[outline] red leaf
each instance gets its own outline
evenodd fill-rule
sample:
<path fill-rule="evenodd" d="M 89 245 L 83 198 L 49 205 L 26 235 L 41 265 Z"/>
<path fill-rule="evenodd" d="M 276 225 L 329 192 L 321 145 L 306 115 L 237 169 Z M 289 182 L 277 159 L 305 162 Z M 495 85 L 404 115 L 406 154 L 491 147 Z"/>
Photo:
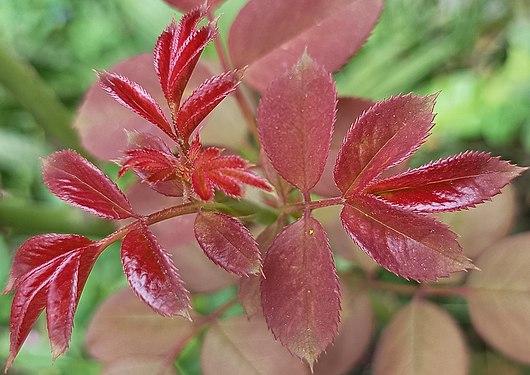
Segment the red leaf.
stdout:
<path fill-rule="evenodd" d="M 446 277 L 453 272 L 475 268 L 471 262 L 465 257 L 461 248 L 456 239 L 456 235 L 444 224 L 429 216 L 409 211 L 386 203 L 374 197 L 366 195 L 353 198 L 345 205 L 341 214 L 341 219 L 346 230 L 357 245 L 377 262 L 388 270 L 406 278 L 412 278 L 418 280 L 435 280 L 441 277 Z"/>
<path fill-rule="evenodd" d="M 261 284 L 261 296 L 264 315 L 268 325 L 276 338 L 294 354 L 304 359 L 311 365 L 333 340 L 336 336 L 338 331 L 340 304 L 339 286 L 334 263 L 326 234 L 320 223 L 311 217 L 303 217 L 286 228 L 275 240 L 266 254 L 263 267 L 264 277 Z"/>
<path fill-rule="evenodd" d="M 439 212 L 459 210 L 472 207 L 489 199 L 500 192 L 502 188 L 526 169 L 512 165 L 505 161 L 491 157 L 489 153 L 471 152 L 465 152 L 443 160 L 439 160 L 414 170 L 373 183 L 367 188 L 368 192 L 379 195 L 385 200 L 395 204 L 421 212 Z"/>
<path fill-rule="evenodd" d="M 69 150 L 57 152 L 42 160 L 43 178 L 44 182 L 52 193 L 66 202 L 98 216 L 108 219 L 123 219 L 136 216 L 125 196 L 113 182 L 95 166 L 73 151 Z"/>
<path fill-rule="evenodd" d="M 201 0 L 165 0 L 169 5 L 173 7 L 182 12 L 187 12 L 205 3 L 205 1 Z M 224 0 L 208 0 L 207 2 L 210 7 L 216 7 L 220 5 Z"/>
<path fill-rule="evenodd" d="M 211 212 L 200 212 L 196 217 L 194 229 L 196 238 L 199 244 L 207 256 L 215 263 L 227 271 L 231 272 L 239 276 L 247 276 L 250 274 L 256 274 L 260 272 L 261 264 L 260 252 L 257 244 L 249 231 L 239 220 L 221 213 Z"/>
<path fill-rule="evenodd" d="M 161 248 L 156 239 L 143 223 L 141 226 L 131 231 L 125 236 L 121 248 L 121 257 L 125 273 L 129 283 L 135 294 L 156 312 L 164 316 L 180 315 L 189 318 L 189 297 L 177 270 L 168 254 Z"/>
<path fill-rule="evenodd" d="M 309 191 L 318 181 L 322 173 L 329 151 L 331 141 L 332 129 L 335 118 L 336 94 L 335 87 L 330 74 L 314 63 L 305 53 L 291 71 L 274 81 L 267 90 L 260 103 L 258 117 L 258 128 L 263 147 L 272 164 L 279 174 L 289 182 L 303 191 Z"/>
<path fill-rule="evenodd" d="M 160 107 L 148 92 L 142 87 L 136 83 L 131 81 L 127 78 L 115 73 L 103 72 L 97 72 L 98 77 L 102 88 L 110 94 L 114 99 L 127 108 L 133 111 L 148 121 L 157 126 L 169 136 L 176 140 L 174 132 L 171 126 L 166 119 Z"/>
<path fill-rule="evenodd" d="M 180 136 L 187 142 L 192 133 L 206 116 L 228 95 L 235 90 L 241 79 L 242 75 L 240 71 L 231 71 L 209 79 L 196 89 L 193 92 L 182 105 L 178 111 L 175 123 Z"/>
<path fill-rule="evenodd" d="M 346 198 L 365 189 L 367 185 L 380 176 L 382 172 L 409 157 L 424 141 L 433 125 L 432 121 L 434 117 L 432 112 L 435 96 L 422 97 L 409 94 L 394 97 L 377 103 L 371 107 L 361 116 L 357 120 L 350 129 L 339 152 L 334 171 L 335 182 Z"/>
<path fill-rule="evenodd" d="M 122 166 L 118 174 L 118 178 L 129 169 L 138 169 L 144 177 L 144 180 L 148 182 L 162 182 L 177 178 L 177 175 L 182 173 L 183 168 L 179 160 L 171 153 L 167 153 L 156 150 L 143 148 L 145 149 L 132 149 L 125 152 L 127 158 L 123 161 Z"/>
<path fill-rule="evenodd" d="M 97 244 L 82 236 L 49 234 L 30 238 L 19 249 L 15 257 L 9 283 L 6 291 L 16 290 L 12 305 L 10 325 L 11 340 L 10 355 L 6 364 L 6 371 L 11 365 L 31 329 L 41 312 L 46 308 L 49 335 L 54 359 L 61 355 L 67 348 L 71 335 L 74 315 L 80 295 L 91 269 L 100 250 Z"/>
<path fill-rule="evenodd" d="M 239 68 L 250 65 L 245 78 L 255 89 L 263 90 L 277 77 L 285 73 L 286 69 L 294 64 L 296 60 L 306 49 L 311 56 L 329 72 L 335 71 L 347 62 L 368 37 L 378 18 L 382 8 L 382 0 L 289 0 L 250 0 L 240 12 L 230 30 L 228 43 L 230 55 L 235 66 Z"/>

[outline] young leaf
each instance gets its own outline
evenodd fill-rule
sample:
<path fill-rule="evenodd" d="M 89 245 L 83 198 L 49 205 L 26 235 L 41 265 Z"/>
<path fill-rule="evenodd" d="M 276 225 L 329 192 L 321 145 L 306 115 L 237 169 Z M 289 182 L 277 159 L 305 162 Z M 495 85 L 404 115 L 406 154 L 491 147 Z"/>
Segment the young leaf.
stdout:
<path fill-rule="evenodd" d="M 230 56 L 235 66 L 239 68 L 250 65 L 245 78 L 249 84 L 261 91 L 265 89 L 275 78 L 285 73 L 286 67 L 292 66 L 305 49 L 321 65 L 328 71 L 332 72 L 343 66 L 365 41 L 376 23 L 382 8 L 382 0 L 288 0 L 250 0 L 240 12 L 231 27 L 228 42 Z"/>
<path fill-rule="evenodd" d="M 258 129 L 263 147 L 272 164 L 279 174 L 289 182 L 303 191 L 309 191 L 318 181 L 322 173 L 329 151 L 333 125 L 335 118 L 336 94 L 335 87 L 330 74 L 320 67 L 305 53 L 288 73 L 275 80 L 268 88 L 261 100 L 258 115 Z"/>
<path fill-rule="evenodd" d="M 94 165 L 72 150 L 65 150 L 57 152 L 42 160 L 43 179 L 50 191 L 65 202 L 106 219 L 123 219 L 136 216 L 125 196 L 113 182 Z"/>
<path fill-rule="evenodd" d="M 412 154 L 424 141 L 433 125 L 433 109 L 435 96 L 422 97 L 409 94 L 398 96 L 376 103 L 357 119 L 348 132 L 339 152 L 335 167 L 334 174 L 335 182 L 345 198 L 363 190 L 385 170 L 397 164 Z"/>
<path fill-rule="evenodd" d="M 211 326 L 205 337 L 201 355 L 201 366 L 204 375 L 215 375 L 224 374 L 237 375 L 260 374 L 276 374 L 307 375 L 308 371 L 301 361 L 291 356 L 271 335 L 263 319 L 255 319 L 248 321 L 243 315 L 221 321 Z"/>
<path fill-rule="evenodd" d="M 530 232 L 526 232 L 505 239 L 485 250 L 476 263 L 483 272 L 473 272 L 467 280 L 466 285 L 467 290 L 466 297 L 469 303 L 469 310 L 472 324 L 481 337 L 492 346 L 506 355 L 519 361 L 530 364 L 530 338 L 528 334 L 530 330 L 530 275 L 528 271 L 530 267 Z"/>
<path fill-rule="evenodd" d="M 246 276 L 259 273 L 261 268 L 261 261 L 260 252 L 257 244 L 249 231 L 239 220 L 221 213 L 201 211 L 196 217 L 194 229 L 196 238 L 199 244 L 205 253 L 213 262 L 229 272 L 231 272 L 239 276 Z"/>
<path fill-rule="evenodd" d="M 266 254 L 263 267 L 264 277 L 261 284 L 261 296 L 264 316 L 275 337 L 294 354 L 306 360 L 311 366 L 337 335 L 340 309 L 340 299 L 339 286 L 334 263 L 326 234 L 320 223 L 311 217 L 305 216 L 286 228 L 275 240 Z"/>
<path fill-rule="evenodd" d="M 121 248 L 121 258 L 124 270 L 129 283 L 135 294 L 156 312 L 164 316 L 172 316 L 179 315 L 189 318 L 189 297 L 177 270 L 168 254 L 160 246 L 146 225 L 142 224 L 138 227 L 130 231 L 123 240 Z"/>
<path fill-rule="evenodd" d="M 364 195 L 353 198 L 345 205 L 341 214 L 341 219 L 346 230 L 358 246 L 378 263 L 390 271 L 406 278 L 412 278 L 420 281 L 429 280 L 436 280 L 441 277 L 447 277 L 450 273 L 474 268 L 473 264 L 465 257 L 461 248 L 456 239 L 456 235 L 444 224 L 429 216 L 409 211 L 386 203 L 372 196 Z"/>
<path fill-rule="evenodd" d="M 142 87 L 136 83 L 131 81 L 127 78 L 115 73 L 103 72 L 97 72 L 100 84 L 104 90 L 108 92 L 115 100 L 125 107 L 133 111 L 148 121 L 159 127 L 162 131 L 175 140 L 177 139 L 171 126 L 168 122 L 159 106 L 149 93 Z"/>
<path fill-rule="evenodd" d="M 182 12 L 187 12 L 205 3 L 205 1 L 201 0 L 166 0 L 164 1 L 173 7 Z M 224 0 L 207 0 L 208 5 L 211 7 L 216 7 L 220 5 Z"/>
<path fill-rule="evenodd" d="M 192 93 L 181 106 L 177 114 L 175 121 L 177 130 L 180 136 L 187 142 L 193 131 L 197 128 L 200 123 L 225 97 L 235 90 L 241 79 L 242 75 L 240 71 L 231 71 L 209 79 L 196 89 Z"/>
<path fill-rule="evenodd" d="M 10 348 L 10 354 L 6 364 L 6 371 L 11 365 L 31 329 L 41 312 L 46 308 L 47 314 L 48 329 L 54 360 L 67 349 L 73 325 L 73 320 L 81 292 L 100 249 L 97 244 L 82 236 L 52 234 L 33 237 L 26 241 L 19 249 L 15 257 L 9 283 L 6 291 L 16 290 L 12 306 L 10 324 L 11 343 Z"/>
<path fill-rule="evenodd" d="M 442 373 L 458 375 L 464 375 L 468 373 L 469 361 L 468 351 L 462 333 L 454 320 L 448 313 L 431 303 L 423 301 L 415 301 L 398 312 L 391 322 L 386 328 L 378 344 L 375 355 L 373 371 L 375 375 L 413 374 L 434 375 Z"/>
<path fill-rule="evenodd" d="M 446 159 L 433 162 L 417 169 L 370 184 L 366 190 L 370 193 L 375 194 L 394 204 L 420 212 L 439 212 L 459 210 L 472 207 L 489 199 L 500 192 L 502 188 L 526 169 L 518 167 L 494 157 L 487 153 L 473 152 L 465 152 Z"/>

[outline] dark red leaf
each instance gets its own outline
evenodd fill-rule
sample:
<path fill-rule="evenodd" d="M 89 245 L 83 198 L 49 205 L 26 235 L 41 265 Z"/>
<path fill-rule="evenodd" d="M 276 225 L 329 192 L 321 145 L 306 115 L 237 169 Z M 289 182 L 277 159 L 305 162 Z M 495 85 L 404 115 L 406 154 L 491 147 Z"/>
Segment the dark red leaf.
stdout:
<path fill-rule="evenodd" d="M 171 316 L 180 315 L 189 318 L 189 297 L 177 270 L 168 254 L 160 246 L 153 235 L 143 223 L 142 225 L 132 230 L 125 236 L 121 248 L 121 257 L 125 273 L 129 283 L 135 294 L 156 312 L 164 316 Z"/>
<path fill-rule="evenodd" d="M 114 99 L 127 108 L 133 111 L 148 121 L 157 126 L 169 136 L 174 139 L 176 139 L 173 129 L 165 117 L 160 107 L 148 92 L 142 87 L 136 83 L 131 81 L 127 78 L 115 73 L 103 72 L 97 72 L 100 83 L 103 89 L 109 93 Z"/>
<path fill-rule="evenodd" d="M 215 263 L 227 271 L 231 272 L 239 276 L 246 276 L 259 273 L 261 268 L 261 258 L 258 246 L 248 229 L 238 220 L 225 214 L 214 212 L 206 212 L 202 211 L 196 217 L 194 229 L 196 238 L 199 244 L 207 256 Z"/>
<path fill-rule="evenodd" d="M 348 197 L 364 189 L 385 170 L 399 163 L 411 155 L 424 141 L 433 125 L 433 109 L 435 96 L 422 97 L 409 94 L 394 97 L 377 103 L 371 107 L 361 116 L 357 120 L 350 129 L 339 152 L 334 171 L 335 182 L 344 196 Z"/>
<path fill-rule="evenodd" d="M 52 193 L 66 202 L 98 216 L 108 219 L 123 219 L 136 216 L 125 196 L 113 182 L 95 166 L 73 151 L 69 150 L 57 152 L 42 160 L 43 180 Z"/>
<path fill-rule="evenodd" d="M 329 72 L 335 71 L 347 62 L 368 37 L 378 18 L 382 8 L 382 1 L 376 0 L 250 0 L 240 12 L 230 30 L 228 43 L 230 55 L 235 66 L 239 68 L 249 65 L 248 73 L 244 77 L 251 85 L 259 90 L 263 90 L 277 77 L 285 73 L 286 69 L 294 64 L 296 60 L 306 49 L 312 57 Z"/>
<path fill-rule="evenodd" d="M 333 340 L 337 336 L 338 329 L 340 306 L 339 286 L 334 263 L 326 234 L 320 223 L 311 217 L 305 216 L 286 228 L 275 240 L 266 254 L 263 267 L 264 277 L 261 284 L 261 296 L 264 316 L 275 337 L 294 354 L 304 359 L 311 365 Z"/>
<path fill-rule="evenodd" d="M 446 159 L 433 162 L 427 165 L 390 178 L 375 182 L 368 187 L 366 191 L 380 196 L 385 200 L 395 204 L 421 212 L 439 212 L 459 210 L 471 207 L 481 203 L 499 193 L 502 188 L 526 169 L 512 165 L 505 161 L 491 157 L 489 153 L 471 152 L 465 152 Z"/>
<path fill-rule="evenodd" d="M 199 0 L 165 0 L 169 5 L 173 7 L 182 12 L 187 12 L 205 3 L 207 1 Z M 220 5 L 224 0 L 207 0 L 208 5 L 212 7 L 216 7 Z"/>
<path fill-rule="evenodd" d="M 441 277 L 447 277 L 450 273 L 475 268 L 471 262 L 465 257 L 461 248 L 456 239 L 456 235 L 444 224 L 429 216 L 409 211 L 386 203 L 372 196 L 366 195 L 353 198 L 344 206 L 341 216 L 344 227 L 358 246 L 378 263 L 390 271 L 406 278 L 412 278 L 418 280 L 435 280 Z"/>
<path fill-rule="evenodd" d="M 241 71 L 231 71 L 209 79 L 196 89 L 193 92 L 182 105 L 179 110 L 175 121 L 176 127 L 180 137 L 187 141 L 193 132 L 204 118 L 229 94 L 234 91 L 241 79 L 242 75 Z"/>
<path fill-rule="evenodd" d="M 177 176 L 182 175 L 183 167 L 178 159 L 171 153 L 165 153 L 157 150 L 149 149 L 132 149 L 125 152 L 127 156 L 124 160 L 121 168 L 118 174 L 118 178 L 129 169 L 138 169 L 144 177 L 143 181 L 152 182 L 162 182 L 177 178 Z"/>
<path fill-rule="evenodd" d="M 335 118 L 336 94 L 335 87 L 330 74 L 314 63 L 310 57 L 304 54 L 290 72 L 275 80 L 268 88 L 261 100 L 258 115 L 258 129 L 263 147 L 272 164 L 279 174 L 289 182 L 303 191 L 309 191 L 318 181 L 322 173 L 329 151 L 331 141 L 332 129 Z"/>
<path fill-rule="evenodd" d="M 10 354 L 6 364 L 6 370 L 9 368 L 39 315 L 46 307 L 49 336 L 54 360 L 67 349 L 71 335 L 74 315 L 80 295 L 91 269 L 100 250 L 97 244 L 82 236 L 50 234 L 31 238 L 20 247 L 15 257 L 9 283 L 6 291 L 16 290 L 12 306 L 10 324 L 11 341 Z"/>

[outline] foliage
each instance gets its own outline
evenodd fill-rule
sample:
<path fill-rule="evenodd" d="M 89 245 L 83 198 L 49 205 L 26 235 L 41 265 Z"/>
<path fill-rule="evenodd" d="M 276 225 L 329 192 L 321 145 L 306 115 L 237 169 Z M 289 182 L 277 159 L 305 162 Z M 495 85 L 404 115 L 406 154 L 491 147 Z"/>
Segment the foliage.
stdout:
<path fill-rule="evenodd" d="M 435 96 L 399 95 L 377 102 L 358 98 L 338 98 L 331 72 L 338 70 L 364 42 L 378 17 L 382 4 L 376 0 L 348 2 L 293 2 L 250 0 L 235 19 L 229 35 L 229 53 L 236 70 L 229 70 L 211 8 L 172 0 L 171 4 L 188 11 L 179 22 L 173 21 L 158 38 L 152 58 L 157 75 L 144 76 L 149 56 L 131 59 L 116 69 L 132 72 L 97 72 L 100 86 L 127 109 L 139 115 L 142 122 L 129 121 L 129 114 L 120 114 L 104 133 L 97 132 L 94 109 L 102 104 L 112 112 L 120 111 L 91 88 L 76 121 L 83 143 L 97 158 L 113 158 L 121 166 L 117 176 L 136 176 L 140 181 L 124 192 L 95 165 L 72 150 L 58 151 L 42 161 L 43 179 L 50 191 L 65 202 L 105 219 L 126 221 L 120 228 L 99 241 L 78 235 L 48 234 L 29 238 L 17 250 L 5 292 L 15 291 L 11 315 L 11 346 L 6 372 L 44 308 L 54 359 L 67 349 L 80 296 L 95 261 L 109 245 L 121 239 L 121 262 L 131 289 L 152 311 L 147 310 L 129 293 L 122 292 L 113 297 L 94 320 L 88 333 L 90 352 L 105 363 L 105 373 L 143 373 L 155 367 L 161 373 L 173 374 L 173 361 L 207 329 L 202 348 L 203 373 L 219 373 L 215 353 L 227 355 L 222 373 L 308 373 L 307 365 L 320 374 L 343 373 L 354 366 L 369 343 L 373 318 L 365 289 L 382 287 L 419 297 L 397 314 L 382 336 L 374 356 L 374 372 L 408 371 L 409 366 L 434 374 L 439 364 L 453 359 L 454 373 L 466 373 L 470 362 L 460 330 L 448 314 L 422 297 L 441 295 L 463 296 L 469 300 L 472 321 L 483 338 L 506 354 L 524 362 L 529 358 L 518 350 L 526 344 L 524 334 L 515 345 L 498 337 L 499 320 L 525 315 L 516 303 L 492 292 L 498 288 L 525 293 L 529 288 L 523 273 L 500 274 L 499 258 L 479 260 L 484 273 L 469 277 L 465 287 L 385 283 L 366 260 L 364 275 L 334 259 L 328 236 L 341 224 L 352 240 L 379 265 L 401 277 L 422 282 L 436 280 L 457 271 L 477 269 L 466 256 L 449 227 L 430 214 L 471 208 L 497 195 L 505 185 L 525 170 L 484 152 L 465 152 L 404 171 L 409 159 L 425 141 L 433 126 Z M 228 155 L 215 138 L 203 137 L 203 121 L 215 108 L 228 114 L 234 108 L 220 103 L 232 93 L 237 101 L 250 137 L 243 146 L 231 140 L 257 163 L 268 181 L 255 172 L 254 165 L 235 153 Z M 240 278 L 239 298 L 224 298 L 220 306 L 202 311 L 198 292 L 210 292 L 235 281 L 223 277 L 197 287 L 183 275 L 208 272 L 203 258 L 194 258 L 191 231 L 205 254 L 216 265 Z M 153 319 L 153 311 L 163 316 L 184 316 L 165 330 L 166 321 L 158 316 L 151 327 L 161 334 L 149 345 L 140 344 L 144 337 L 128 337 L 123 354 L 104 326 L 133 317 L 143 311 L 131 327 Z M 215 40 L 224 73 L 212 77 L 211 69 L 198 60 L 210 40 Z M 420 356 L 414 346 L 398 348 L 387 343 L 397 340 L 417 343 L 436 337 L 438 355 L 424 349 Z M 250 102 L 240 85 L 241 79 L 261 94 L 256 123 Z M 329 222 L 318 218 L 318 213 L 334 206 L 343 207 Z M 351 352 L 348 334 L 357 335 L 363 344 Z M 245 199 L 242 184 L 262 189 L 252 191 L 253 200 Z M 240 301 L 250 320 L 230 310 Z M 108 355 L 102 347 L 117 347 L 116 355 Z M 330 31 L 339 25 L 340 34 L 329 40 Z M 251 232 L 267 226 L 255 240 Z M 128 138 L 112 129 L 128 129 Z M 504 314 L 496 312 L 495 305 L 508 309 Z M 204 26 L 197 26 L 204 16 L 210 19 Z M 173 220 L 179 220 L 179 229 L 175 232 Z M 263 146 L 259 159 L 255 146 Z M 135 83 L 139 74 L 146 83 Z M 526 257 L 515 260 L 524 266 Z M 287 353 L 305 360 L 305 365 Z M 119 310 L 123 303 L 132 307 Z"/>

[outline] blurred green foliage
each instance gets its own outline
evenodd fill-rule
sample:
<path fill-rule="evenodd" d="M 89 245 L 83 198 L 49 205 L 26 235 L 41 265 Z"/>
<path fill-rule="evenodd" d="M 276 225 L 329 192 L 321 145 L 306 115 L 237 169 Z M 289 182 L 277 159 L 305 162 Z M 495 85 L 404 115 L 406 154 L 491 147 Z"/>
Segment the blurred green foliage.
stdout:
<path fill-rule="evenodd" d="M 371 38 L 355 58 L 336 75 L 339 94 L 380 99 L 401 92 L 431 93 L 440 91 L 437 107 L 437 128 L 424 153 L 424 159 L 468 149 L 489 149 L 522 165 L 530 165 L 530 2 L 522 0 L 386 0 L 383 15 Z M 31 64 L 69 112 L 73 114 L 85 91 L 95 79 L 92 69 L 106 69 L 126 57 L 151 51 L 157 36 L 176 13 L 161 0 L 40 0 L 26 1 L 0 0 L 0 46 Z M 108 231 L 106 226 L 67 207 L 46 191 L 41 182 L 38 158 L 62 145 L 49 143 L 42 125 L 20 105 L 20 99 L 0 84 L 0 259 L 7 259 L 28 234 L 43 229 L 44 224 L 63 232 L 78 230 L 93 234 Z M 38 333 L 29 339 L 14 365 L 12 374 L 97 374 L 100 368 L 84 351 L 84 333 L 94 311 L 101 301 L 125 282 L 115 249 L 108 249 L 98 261 L 79 305 L 71 349 L 51 367 L 44 321 L 40 321 Z M 8 350 L 9 298 L 1 297 L 0 302 L 0 363 L 4 363 Z M 199 344 L 195 338 L 187 347 L 177 365 L 184 375 L 198 372 Z M 220 9 L 220 29 L 225 41 L 230 22 L 245 1 L 228 0 Z M 210 298 L 199 297 L 199 309 L 209 310 L 234 294 L 234 290 L 229 289 Z M 0 262 L 0 283 L 4 283 L 8 270 L 6 262 Z M 43 224 L 33 219 L 37 208 Z"/>

